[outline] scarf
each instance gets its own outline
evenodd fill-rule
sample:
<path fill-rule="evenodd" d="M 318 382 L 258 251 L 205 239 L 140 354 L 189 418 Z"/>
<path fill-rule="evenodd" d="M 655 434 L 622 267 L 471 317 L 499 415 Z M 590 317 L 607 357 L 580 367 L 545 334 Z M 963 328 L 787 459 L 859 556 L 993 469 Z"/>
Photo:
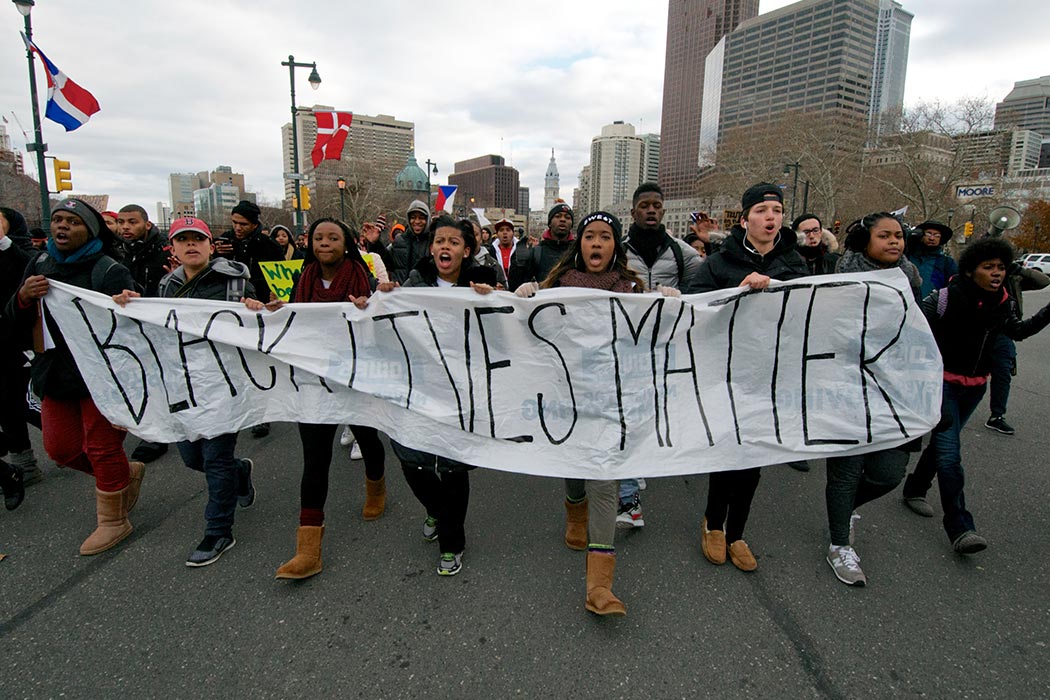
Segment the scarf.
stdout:
<path fill-rule="evenodd" d="M 643 229 L 632 223 L 628 231 L 629 247 L 640 256 L 648 268 L 652 268 L 659 257 L 661 252 L 661 247 L 669 237 L 662 223 L 657 230 L 653 231 Z"/>
<path fill-rule="evenodd" d="M 103 244 L 100 238 L 92 238 L 77 250 L 68 255 L 59 250 L 53 239 L 49 238 L 46 245 L 48 254 L 59 264 L 71 264 L 93 255 L 102 251 Z"/>
<path fill-rule="evenodd" d="M 344 259 L 332 280 L 329 288 L 325 288 L 322 280 L 320 263 L 314 261 L 306 264 L 296 285 L 294 302 L 346 302 L 352 297 L 367 296 L 371 295 L 371 286 L 365 268 L 350 259 Z"/>
<path fill-rule="evenodd" d="M 921 287 L 922 280 L 916 267 L 903 254 L 895 265 L 883 266 L 877 263 L 862 252 L 847 250 L 839 261 L 836 271 L 840 273 L 853 272 L 862 272 L 885 269 L 900 268 L 906 275 L 912 287 L 917 288 Z"/>
<path fill-rule="evenodd" d="M 597 273 L 586 272 L 574 269 L 569 269 L 559 279 L 559 286 L 566 287 L 578 287 L 604 290 L 613 292 L 626 293 L 635 291 L 632 282 L 621 277 L 620 273 L 614 270 Z"/>

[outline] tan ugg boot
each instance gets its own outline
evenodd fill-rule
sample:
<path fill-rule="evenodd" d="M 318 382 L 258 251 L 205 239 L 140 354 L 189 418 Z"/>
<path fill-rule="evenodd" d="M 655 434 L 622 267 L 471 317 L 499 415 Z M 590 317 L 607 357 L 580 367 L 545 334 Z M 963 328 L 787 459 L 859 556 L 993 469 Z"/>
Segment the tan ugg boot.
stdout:
<path fill-rule="evenodd" d="M 324 530 L 324 526 L 300 526 L 297 531 L 297 548 L 296 555 L 277 570 L 276 579 L 304 579 L 315 575 L 321 572 L 323 568 L 321 556 L 321 544 Z"/>
<path fill-rule="evenodd" d="M 611 589 L 616 560 L 615 554 L 607 553 L 589 552 L 587 556 L 587 571 L 586 582 L 587 586 L 586 609 L 598 615 L 605 615 L 626 616 L 625 606 L 613 593 Z"/>
<path fill-rule="evenodd" d="M 384 476 L 377 480 L 371 480 L 366 478 L 366 498 L 362 512 L 363 519 L 367 521 L 378 519 L 385 512 L 386 489 Z"/>
<path fill-rule="evenodd" d="M 566 518 L 565 543 L 568 548 L 579 551 L 587 549 L 588 541 L 587 525 L 588 521 L 588 503 L 586 499 L 576 504 L 565 500 Z"/>
<path fill-rule="evenodd" d="M 131 461 L 129 464 L 129 483 L 125 493 L 125 510 L 129 514 L 135 506 L 139 497 L 142 482 L 145 472 L 145 463 L 137 461 Z"/>
<path fill-rule="evenodd" d="M 79 551 L 81 555 L 94 555 L 105 551 L 111 548 L 131 534 L 133 528 L 127 518 L 125 503 L 127 487 L 115 492 L 104 492 L 96 489 L 97 528 L 82 544 Z"/>

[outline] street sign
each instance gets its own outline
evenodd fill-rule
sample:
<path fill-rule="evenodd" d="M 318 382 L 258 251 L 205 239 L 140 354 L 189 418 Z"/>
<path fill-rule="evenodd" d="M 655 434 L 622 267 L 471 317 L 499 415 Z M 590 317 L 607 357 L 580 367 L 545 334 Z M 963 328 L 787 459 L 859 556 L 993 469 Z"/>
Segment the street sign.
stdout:
<path fill-rule="evenodd" d="M 293 180 L 302 180 L 304 175 L 297 173 L 284 172 L 283 175 L 284 179 Z"/>

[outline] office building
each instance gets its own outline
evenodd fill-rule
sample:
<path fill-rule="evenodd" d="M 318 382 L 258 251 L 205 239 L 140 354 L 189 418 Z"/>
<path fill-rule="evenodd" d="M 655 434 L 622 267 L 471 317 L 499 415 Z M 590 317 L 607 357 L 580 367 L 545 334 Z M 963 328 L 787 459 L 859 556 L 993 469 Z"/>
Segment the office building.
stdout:
<path fill-rule="evenodd" d="M 869 112 L 874 46 L 878 17 L 878 4 L 871 0 L 804 0 L 744 22 L 725 38 L 719 117 L 719 140 L 731 129 L 762 124 L 787 110 L 834 113 L 866 120 Z"/>
<path fill-rule="evenodd" d="M 399 120 L 389 115 L 354 114 L 340 160 L 325 160 L 315 169 L 312 162 L 312 151 L 316 141 L 316 119 L 313 111 L 334 111 L 334 106 L 315 105 L 310 108 L 301 108 L 296 117 L 298 136 L 299 171 L 304 184 L 315 191 L 318 183 L 334 187 L 337 179 L 351 174 L 369 178 L 391 187 L 408 159 L 414 152 L 414 123 Z M 288 122 L 281 127 L 284 173 L 293 172 L 292 124 Z M 285 197 L 289 202 L 296 191 L 294 181 L 285 179 Z"/>
<path fill-rule="evenodd" d="M 661 140 L 659 134 L 649 133 L 641 136 L 643 143 L 643 154 L 642 177 L 642 182 L 658 182 L 659 178 L 659 169 L 661 148 L 660 144 Z"/>
<path fill-rule="evenodd" d="M 616 121 L 602 127 L 600 135 L 592 139 L 591 145 L 589 194 L 586 209 L 590 211 L 606 209 L 619 202 L 630 199 L 634 190 L 643 180 L 645 169 L 645 139 L 636 135 L 634 126 L 622 121 Z"/>
<path fill-rule="evenodd" d="M 1019 129 L 1030 130 L 1040 134 L 1042 138 L 1042 147 L 1039 168 L 1050 167 L 1050 75 L 1039 78 L 1015 82 L 1012 90 L 1003 100 L 996 105 L 994 124 L 995 129 Z"/>
<path fill-rule="evenodd" d="M 518 206 L 516 208 L 517 213 L 527 217 L 530 212 L 530 192 L 529 187 L 519 186 Z"/>
<path fill-rule="evenodd" d="M 704 95 L 705 63 L 706 57 L 724 35 L 736 28 L 741 22 L 758 16 L 759 0 L 669 0 L 660 137 L 662 142 L 662 155 L 659 162 L 659 183 L 668 198 L 687 197 L 694 195 L 698 170 L 700 127 Z"/>
<path fill-rule="evenodd" d="M 914 15 L 904 10 L 901 5 L 893 0 L 880 0 L 874 55 L 868 121 L 871 131 L 871 140 L 877 143 L 881 135 L 896 133 L 900 126 L 900 117 L 903 105 L 910 38 L 911 23 Z"/>
<path fill-rule="evenodd" d="M 519 172 L 512 167 L 507 166 L 503 157 L 495 155 L 486 155 L 455 163 L 453 173 L 448 176 L 448 183 L 459 187 L 456 196 L 456 204 L 461 204 L 471 197 L 475 198 L 475 207 L 495 208 L 517 210 L 520 193 Z"/>

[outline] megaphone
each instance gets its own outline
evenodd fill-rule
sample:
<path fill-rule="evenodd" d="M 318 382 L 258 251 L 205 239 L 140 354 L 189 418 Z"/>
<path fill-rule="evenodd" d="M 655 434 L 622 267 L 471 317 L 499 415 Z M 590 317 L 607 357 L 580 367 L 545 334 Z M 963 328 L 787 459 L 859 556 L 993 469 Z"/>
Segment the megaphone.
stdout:
<path fill-rule="evenodd" d="M 989 214 L 989 219 L 990 227 L 988 233 L 991 236 L 999 236 L 1005 231 L 1013 229 L 1017 227 L 1021 220 L 1021 215 L 1015 208 L 1005 205 L 1001 205 L 993 209 Z"/>

